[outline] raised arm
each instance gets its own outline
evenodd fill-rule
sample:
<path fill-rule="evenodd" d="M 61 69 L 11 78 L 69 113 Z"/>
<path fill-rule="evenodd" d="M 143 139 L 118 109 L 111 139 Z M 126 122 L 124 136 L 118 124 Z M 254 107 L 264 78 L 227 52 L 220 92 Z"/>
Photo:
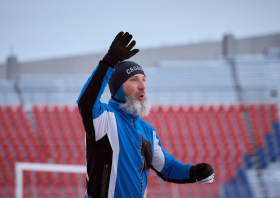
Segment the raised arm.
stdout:
<path fill-rule="evenodd" d="M 110 78 L 114 71 L 114 66 L 120 61 L 127 59 L 136 54 L 139 50 L 137 49 L 131 50 L 137 42 L 133 41 L 129 44 L 133 36 L 126 32 L 127 33 L 119 32 L 113 41 L 107 53 L 104 57 L 99 63 L 99 64 L 87 81 L 83 88 L 79 97 L 77 101 L 78 107 L 83 121 L 84 127 L 86 132 L 89 137 L 93 136 L 95 139 L 95 131 L 93 125 L 93 119 L 99 116 L 101 112 L 103 112 L 105 107 L 100 101 L 101 96 L 103 93 L 107 85 Z"/>

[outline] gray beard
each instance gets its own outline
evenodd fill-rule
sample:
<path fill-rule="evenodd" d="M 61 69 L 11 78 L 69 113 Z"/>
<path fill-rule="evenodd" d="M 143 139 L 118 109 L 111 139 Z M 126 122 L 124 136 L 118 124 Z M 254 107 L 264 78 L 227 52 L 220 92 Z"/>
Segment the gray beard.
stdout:
<path fill-rule="evenodd" d="M 148 102 L 146 95 L 145 94 L 144 99 L 142 103 L 138 102 L 140 101 L 135 100 L 133 96 L 129 95 L 130 96 L 126 96 L 126 100 L 127 102 L 122 104 L 121 102 L 120 107 L 120 108 L 126 112 L 135 116 L 140 115 L 140 117 L 143 117 L 148 115 L 150 111 L 151 107 L 151 106 Z"/>

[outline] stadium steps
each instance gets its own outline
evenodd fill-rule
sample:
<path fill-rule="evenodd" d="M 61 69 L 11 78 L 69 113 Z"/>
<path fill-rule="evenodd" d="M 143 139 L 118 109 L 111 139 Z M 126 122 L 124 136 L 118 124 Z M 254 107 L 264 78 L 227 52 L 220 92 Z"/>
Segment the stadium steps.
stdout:
<path fill-rule="evenodd" d="M 190 163 L 195 164 L 203 162 L 210 163 L 215 171 L 215 182 L 208 185 L 193 184 L 183 185 L 174 184 L 162 181 L 152 170 L 149 175 L 149 184 L 147 190 L 147 196 L 160 198 L 171 197 L 203 197 L 207 198 L 230 197 L 253 197 L 251 188 L 245 173 L 246 169 L 258 167 L 257 162 L 263 157 L 266 161 L 260 163 L 262 168 L 278 159 L 280 151 L 280 131 L 276 105 L 254 105 L 241 105 L 197 106 L 161 106 L 153 107 L 149 116 L 144 119 L 156 128 L 162 144 L 165 150 L 174 155 L 176 159 L 186 164 Z M 21 105 L 14 109 L 10 106 L 0 107 L 0 158 L 5 160 L 0 160 L 0 186 L 0 197 L 14 197 L 14 165 L 16 161 L 84 165 L 85 156 L 84 147 L 84 128 L 77 107 L 61 106 L 34 106 L 31 115 L 25 113 Z M 85 185 L 85 174 L 56 173 L 24 171 L 24 197 L 38 196 L 43 197 L 79 197 L 84 195 Z M 34 121 L 29 118 L 33 117 Z"/>

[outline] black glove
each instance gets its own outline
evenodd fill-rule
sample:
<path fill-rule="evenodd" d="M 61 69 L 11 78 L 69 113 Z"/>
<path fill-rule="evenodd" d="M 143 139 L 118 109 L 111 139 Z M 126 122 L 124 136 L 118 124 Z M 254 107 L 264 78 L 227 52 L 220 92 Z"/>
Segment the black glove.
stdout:
<path fill-rule="evenodd" d="M 213 182 L 214 180 L 214 171 L 211 165 L 204 163 L 200 163 L 195 166 L 191 167 L 189 174 L 191 180 L 197 181 L 202 184 L 208 184 Z"/>
<path fill-rule="evenodd" d="M 103 60 L 105 60 L 109 65 L 114 66 L 120 61 L 122 61 L 126 59 L 128 59 L 133 56 L 140 51 L 139 50 L 139 49 L 131 49 L 135 46 L 136 42 L 134 39 L 130 44 L 128 43 L 132 40 L 132 35 L 127 32 L 124 34 L 123 32 L 119 32 L 116 36 L 110 47 L 107 54 L 104 56 Z"/>

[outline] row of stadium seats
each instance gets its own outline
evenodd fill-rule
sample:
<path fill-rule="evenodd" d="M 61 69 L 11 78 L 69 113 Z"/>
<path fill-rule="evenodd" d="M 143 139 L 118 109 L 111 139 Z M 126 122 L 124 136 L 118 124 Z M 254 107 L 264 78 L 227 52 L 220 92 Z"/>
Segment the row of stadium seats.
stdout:
<path fill-rule="evenodd" d="M 155 127 L 165 150 L 170 153 L 178 160 L 187 164 L 195 164 L 203 162 L 211 164 L 215 171 L 215 182 L 209 185 L 190 184 L 186 185 L 180 185 L 164 182 L 151 171 L 147 190 L 147 197 L 203 197 L 207 198 L 228 197 L 233 194 L 237 197 L 253 197 L 244 170 L 249 167 L 266 168 L 269 163 L 278 159 L 280 151 L 280 137 L 279 124 L 276 105 L 242 105 L 218 106 L 180 106 L 176 108 L 172 106 L 165 107 L 161 106 L 154 106 L 150 114 L 143 119 Z M 14 197 L 15 162 L 28 162 L 85 165 L 84 128 L 77 107 L 73 108 L 67 106 L 61 107 L 55 106 L 33 107 L 32 112 L 24 112 L 22 105 L 15 108 L 8 106 L 4 107 L 0 106 L 0 197 Z M 85 174 L 61 173 L 34 171 L 24 171 L 24 197 L 79 197 L 84 196 L 85 188 Z"/>

